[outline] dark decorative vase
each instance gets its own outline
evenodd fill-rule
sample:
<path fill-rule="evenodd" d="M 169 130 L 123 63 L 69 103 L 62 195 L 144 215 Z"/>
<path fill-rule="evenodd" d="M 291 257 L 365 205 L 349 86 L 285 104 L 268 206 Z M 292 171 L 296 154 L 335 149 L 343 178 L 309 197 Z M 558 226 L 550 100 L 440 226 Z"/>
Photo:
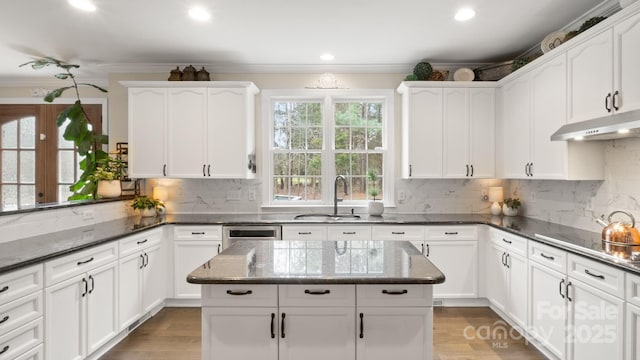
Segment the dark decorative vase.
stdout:
<path fill-rule="evenodd" d="M 181 80 L 184 81 L 195 81 L 196 79 L 196 69 L 192 66 L 191 65 L 186 67 L 185 68 L 183 71 Z"/>
<path fill-rule="evenodd" d="M 176 69 L 172 70 L 171 69 L 170 75 L 168 79 L 168 81 L 181 81 L 182 77 L 182 73 L 178 66 Z"/>
<path fill-rule="evenodd" d="M 204 67 L 202 67 L 202 69 L 197 72 L 196 75 L 196 81 L 210 81 L 210 76 L 209 72 L 206 71 Z"/>

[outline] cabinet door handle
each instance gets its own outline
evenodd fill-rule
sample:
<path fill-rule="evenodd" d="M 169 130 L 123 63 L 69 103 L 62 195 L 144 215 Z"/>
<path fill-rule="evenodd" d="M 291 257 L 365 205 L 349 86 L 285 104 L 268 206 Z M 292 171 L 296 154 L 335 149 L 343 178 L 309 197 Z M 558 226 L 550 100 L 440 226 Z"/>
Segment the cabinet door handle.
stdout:
<path fill-rule="evenodd" d="M 145 239 L 141 241 L 137 241 L 137 245 L 140 245 L 145 243 L 148 242 L 148 239 Z"/>
<path fill-rule="evenodd" d="M 86 279 L 84 278 L 82 278 L 82 280 L 84 287 L 84 291 L 81 295 L 81 297 L 85 297 L 87 295 L 88 291 L 88 283 Z"/>
<path fill-rule="evenodd" d="M 525 175 L 528 176 L 529 176 L 528 168 L 529 164 L 530 163 L 526 163 L 525 168 Z"/>
<path fill-rule="evenodd" d="M 406 233 L 403 231 L 401 232 L 392 232 L 392 235 L 403 235 Z"/>
<path fill-rule="evenodd" d="M 252 290 L 241 291 L 237 291 L 227 290 L 226 292 L 227 294 L 237 296 L 248 295 L 252 294 Z"/>
<path fill-rule="evenodd" d="M 89 279 L 91 282 L 91 287 L 89 291 L 87 292 L 90 294 L 94 291 L 95 287 L 95 278 L 91 275 L 90 274 Z"/>
<path fill-rule="evenodd" d="M 565 292 L 566 298 L 570 301 L 574 301 L 572 300 L 574 299 L 570 298 L 569 293 L 569 287 L 572 286 L 572 283 L 569 281 L 566 286 Z"/>
<path fill-rule="evenodd" d="M 285 320 L 286 314 L 283 312 L 281 315 L 281 338 L 285 338 Z"/>
<path fill-rule="evenodd" d="M 470 165 L 471 172 L 470 175 L 472 178 L 474 175 L 474 169 L 473 165 Z"/>
<path fill-rule="evenodd" d="M 206 177 L 206 164 L 203 164 L 202 173 L 203 173 L 203 177 Z"/>
<path fill-rule="evenodd" d="M 422 242 L 421 247 L 421 252 L 424 256 L 425 252 L 424 249 L 424 245 Z"/>
<path fill-rule="evenodd" d="M 457 235 L 460 233 L 456 232 L 446 232 L 443 234 L 448 235 Z"/>
<path fill-rule="evenodd" d="M 601 275 L 595 274 L 591 272 L 587 269 L 585 269 L 585 273 L 593 277 L 598 278 L 602 280 L 605 280 L 605 276 L 603 275 Z"/>
<path fill-rule="evenodd" d="M 2 324 L 8 321 L 10 317 L 8 316 L 10 315 L 6 315 L 1 321 L 0 319 L 0 324 Z"/>
<path fill-rule="evenodd" d="M 429 244 L 426 244 L 426 252 L 425 256 L 428 257 L 429 257 L 430 253 L 430 249 Z"/>
<path fill-rule="evenodd" d="M 144 253 L 144 257 L 145 261 L 144 267 L 147 267 L 149 263 L 149 258 L 147 253 Z"/>
<path fill-rule="evenodd" d="M 382 292 L 383 294 L 392 295 L 402 295 L 408 293 L 408 290 L 405 289 L 401 290 L 389 290 L 383 289 Z"/>
<path fill-rule="evenodd" d="M 144 258 L 142 254 L 139 255 L 139 256 L 141 259 L 141 264 L 139 268 L 139 269 L 143 269 L 144 267 L 144 262 L 145 262 Z"/>
<path fill-rule="evenodd" d="M 221 244 L 218 244 L 217 247 L 217 253 L 220 254 L 221 248 Z"/>
<path fill-rule="evenodd" d="M 506 254 L 507 253 L 503 252 L 502 257 L 502 265 L 505 266 L 506 266 Z"/>
<path fill-rule="evenodd" d="M 310 290 L 306 289 L 304 292 L 305 294 L 314 295 L 321 295 L 330 294 L 330 290 L 327 289 L 323 290 Z"/>
<path fill-rule="evenodd" d="M 409 177 L 413 176 L 412 175 L 412 165 L 409 165 Z"/>
<path fill-rule="evenodd" d="M 8 345 L 7 345 L 1 350 L 0 351 L 0 355 L 4 354 L 5 353 L 9 350 L 10 346 Z"/>
<path fill-rule="evenodd" d="M 163 176 L 165 176 L 166 178 L 167 174 L 167 170 L 166 172 L 167 168 L 167 166 L 165 163 L 163 166 Z"/>
<path fill-rule="evenodd" d="M 357 233 L 355 232 L 343 232 L 343 235 L 354 235 Z"/>
<path fill-rule="evenodd" d="M 298 235 L 310 235 L 313 233 L 311 232 L 298 232 Z"/>
<path fill-rule="evenodd" d="M 210 172 L 211 168 L 211 165 L 208 165 L 207 168 L 207 173 L 210 178 L 211 175 L 211 170 Z"/>
<path fill-rule="evenodd" d="M 364 338 L 364 322 L 363 317 L 364 319 L 364 314 L 362 313 L 359 314 L 360 320 L 360 331 L 359 338 Z"/>
<path fill-rule="evenodd" d="M 609 114 L 612 110 L 612 109 L 609 104 L 612 96 L 611 92 L 610 94 L 609 92 L 605 99 L 605 108 Z"/>
<path fill-rule="evenodd" d="M 89 263 L 93 261 L 94 259 L 94 257 L 91 257 L 90 259 L 82 261 L 77 262 L 77 266 L 81 266 L 81 265 Z"/>
<path fill-rule="evenodd" d="M 565 296 L 562 292 L 563 285 L 565 281 L 566 280 L 562 279 L 559 284 L 559 293 L 560 295 L 564 300 Z"/>
<path fill-rule="evenodd" d="M 612 103 L 614 110 L 618 111 L 619 109 L 619 107 L 617 103 L 616 99 L 619 98 L 619 91 L 616 90 L 613 95 L 612 99 Z"/>
<path fill-rule="evenodd" d="M 508 244 L 512 244 L 512 241 L 511 240 L 507 240 L 504 238 L 502 238 L 502 241 Z"/>
<path fill-rule="evenodd" d="M 553 260 L 556 259 L 552 256 L 545 255 L 545 254 L 541 252 L 540 255 L 542 257 L 549 260 Z"/>
<path fill-rule="evenodd" d="M 270 327 L 271 337 L 272 339 L 275 338 L 275 313 L 271 313 L 271 322 Z"/>
<path fill-rule="evenodd" d="M 510 268 L 510 255 L 508 252 L 506 255 L 505 261 L 506 259 L 505 264 L 505 265 L 509 270 Z"/>
<path fill-rule="evenodd" d="M 466 175 L 464 175 L 468 177 L 469 175 L 469 166 L 467 163 L 466 168 Z"/>
<path fill-rule="evenodd" d="M 532 161 L 529 166 L 529 173 L 532 178 L 534 176 L 533 172 L 533 168 L 534 164 Z"/>
<path fill-rule="evenodd" d="M 4 292 L 8 291 L 9 287 L 10 286 L 4 286 L 1 290 L 0 288 L 0 293 L 4 293 Z"/>

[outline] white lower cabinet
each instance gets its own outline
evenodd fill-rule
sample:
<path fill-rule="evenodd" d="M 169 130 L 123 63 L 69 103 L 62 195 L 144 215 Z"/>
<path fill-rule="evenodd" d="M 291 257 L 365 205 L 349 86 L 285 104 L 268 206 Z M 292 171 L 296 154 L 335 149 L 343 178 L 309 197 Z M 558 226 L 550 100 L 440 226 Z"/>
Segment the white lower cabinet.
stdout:
<path fill-rule="evenodd" d="M 177 299 L 201 299 L 201 286 L 188 283 L 185 279 L 189 273 L 209 260 L 221 252 L 222 244 L 222 226 L 210 226 L 201 225 L 197 226 L 175 226 L 173 230 L 173 243 L 174 265 L 173 269 L 174 289 L 173 297 Z"/>
<path fill-rule="evenodd" d="M 426 241 L 424 247 L 424 255 L 437 267 L 446 275 L 446 281 L 441 284 L 434 285 L 434 298 L 478 298 L 478 252 L 477 241 Z"/>
<path fill-rule="evenodd" d="M 626 306 L 626 317 L 627 325 L 625 330 L 626 332 L 626 360 L 640 360 L 640 342 L 637 340 L 640 339 L 640 307 L 627 303 Z"/>

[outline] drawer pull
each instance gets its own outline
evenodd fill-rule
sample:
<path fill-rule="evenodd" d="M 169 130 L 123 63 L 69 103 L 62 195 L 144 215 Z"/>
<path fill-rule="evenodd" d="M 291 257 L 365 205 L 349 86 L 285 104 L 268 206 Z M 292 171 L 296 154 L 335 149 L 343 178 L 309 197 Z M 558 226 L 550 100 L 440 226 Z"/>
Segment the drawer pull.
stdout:
<path fill-rule="evenodd" d="M 148 242 L 148 239 L 145 239 L 141 241 L 137 241 L 137 245 L 140 245 L 145 243 Z"/>
<path fill-rule="evenodd" d="M 448 235 L 457 235 L 460 233 L 456 232 L 446 232 L 443 234 Z"/>
<path fill-rule="evenodd" d="M 502 238 L 502 241 L 508 244 L 512 244 L 512 241 L 511 240 L 507 240 L 504 238 Z"/>
<path fill-rule="evenodd" d="M 343 235 L 354 235 L 357 233 L 355 232 L 343 232 Z"/>
<path fill-rule="evenodd" d="M 605 276 L 603 275 L 599 275 L 592 273 L 587 269 L 585 269 L 585 273 L 593 277 L 598 278 L 602 280 L 605 280 Z"/>
<path fill-rule="evenodd" d="M 306 289 L 304 292 L 306 293 L 304 294 L 315 295 L 321 295 L 330 294 L 330 290 L 327 289 L 323 290 L 310 290 Z"/>
<path fill-rule="evenodd" d="M 384 294 L 391 295 L 400 295 L 408 293 L 408 290 L 405 289 L 397 291 L 391 291 L 384 289 L 386 290 L 382 290 L 383 295 Z"/>
<path fill-rule="evenodd" d="M 77 262 L 77 266 L 78 266 L 92 262 L 94 259 L 94 257 L 91 257 L 90 259 L 83 261 L 81 261 Z"/>
<path fill-rule="evenodd" d="M 311 232 L 298 232 L 298 235 L 310 235 L 313 233 Z"/>
<path fill-rule="evenodd" d="M 206 233 L 204 232 L 191 232 L 192 235 L 203 235 Z"/>
<path fill-rule="evenodd" d="M 0 324 L 2 324 L 8 321 L 10 317 L 7 315 L 1 320 L 0 319 Z"/>
<path fill-rule="evenodd" d="M 540 256 L 546 259 L 550 260 L 554 260 L 556 259 L 552 256 L 545 255 L 544 253 L 540 253 Z"/>
<path fill-rule="evenodd" d="M 9 350 L 10 346 L 8 345 L 7 345 L 1 350 L 0 351 L 0 355 L 4 354 L 5 353 Z"/>
<path fill-rule="evenodd" d="M 241 291 L 237 291 L 227 290 L 226 292 L 227 294 L 237 296 L 248 295 L 252 294 L 252 290 Z"/>
<path fill-rule="evenodd" d="M 392 232 L 392 235 L 403 235 L 406 233 L 403 231 L 401 232 Z"/>
<path fill-rule="evenodd" d="M 286 313 L 283 312 L 281 315 L 282 320 L 281 321 L 281 338 L 285 338 L 285 321 Z"/>
<path fill-rule="evenodd" d="M 275 313 L 271 313 L 271 322 L 270 327 L 271 337 L 272 339 L 275 338 L 276 334 L 275 336 Z"/>
<path fill-rule="evenodd" d="M 364 319 L 364 314 L 362 313 L 359 314 L 360 320 L 360 331 L 359 338 L 364 338 L 364 322 L 363 317 Z"/>
<path fill-rule="evenodd" d="M 0 293 L 2 293 L 6 292 L 9 288 L 9 286 L 4 286 L 1 290 L 0 288 Z"/>

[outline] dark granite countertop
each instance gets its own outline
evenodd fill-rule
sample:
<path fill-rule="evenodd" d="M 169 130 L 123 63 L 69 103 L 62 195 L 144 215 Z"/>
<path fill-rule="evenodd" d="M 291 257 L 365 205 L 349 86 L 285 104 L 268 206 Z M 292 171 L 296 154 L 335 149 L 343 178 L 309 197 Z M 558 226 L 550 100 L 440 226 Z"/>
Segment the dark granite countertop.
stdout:
<path fill-rule="evenodd" d="M 600 233 L 587 231 L 543 221 L 520 217 L 493 217 L 487 214 L 391 214 L 380 217 L 364 217 L 359 220 L 338 220 L 329 222 L 323 221 L 293 220 L 294 214 L 169 214 L 163 217 L 153 218 L 128 218 L 9 242 L 0 243 L 0 273 L 23 267 L 86 248 L 118 239 L 136 232 L 165 224 L 197 225 L 244 224 L 352 224 L 385 225 L 401 224 L 422 225 L 485 224 L 538 241 L 640 274 L 640 262 L 629 262 L 605 254 L 601 248 Z"/>
<path fill-rule="evenodd" d="M 437 284 L 445 282 L 445 275 L 414 247 L 411 243 L 402 241 L 279 241 L 247 241 L 237 242 L 192 272 L 187 278 L 188 282 L 198 284 L 225 284 L 230 283 L 265 284 Z"/>

